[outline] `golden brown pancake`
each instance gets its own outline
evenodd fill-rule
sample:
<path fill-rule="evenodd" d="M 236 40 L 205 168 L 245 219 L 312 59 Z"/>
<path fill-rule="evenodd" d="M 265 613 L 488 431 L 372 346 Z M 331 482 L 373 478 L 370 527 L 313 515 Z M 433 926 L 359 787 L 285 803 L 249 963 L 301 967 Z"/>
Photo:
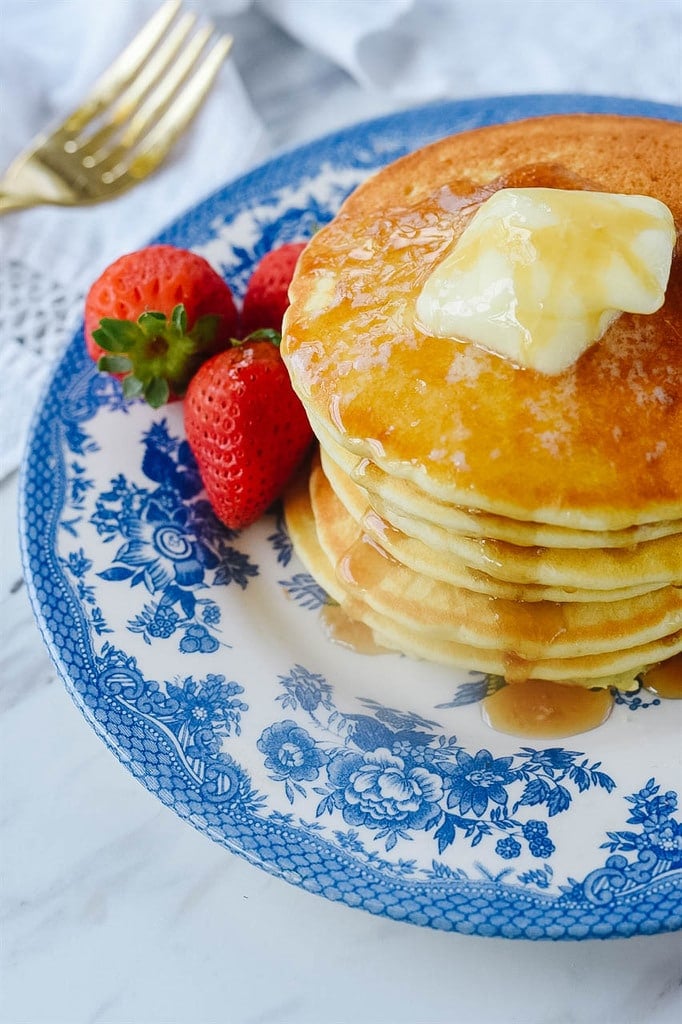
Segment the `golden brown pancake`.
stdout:
<path fill-rule="evenodd" d="M 625 689 L 636 688 L 638 675 L 646 666 L 663 661 L 682 650 L 682 629 L 655 640 L 618 651 L 563 658 L 557 656 L 530 659 L 510 650 L 479 647 L 433 634 L 395 617 L 390 607 L 380 610 L 368 603 L 368 587 L 349 585 L 343 574 L 338 572 L 334 554 L 325 549 L 320 538 L 320 526 L 324 524 L 338 534 L 336 543 L 353 547 L 357 539 L 356 525 L 344 515 L 331 489 L 320 488 L 315 469 L 312 475 L 302 473 L 288 489 L 285 506 L 287 527 L 297 552 L 306 566 L 335 602 L 352 618 L 365 623 L 371 630 L 377 643 L 385 648 L 439 663 L 503 675 L 510 681 L 538 679 L 588 687 L 614 686 Z M 314 510 L 309 483 L 316 492 L 316 506 Z"/>
<path fill-rule="evenodd" d="M 320 439 L 325 454 L 366 491 L 371 505 L 383 514 L 412 517 L 415 521 L 436 522 L 465 536 L 490 538 L 509 542 L 516 545 L 567 548 L 618 548 L 629 547 L 640 542 L 676 535 L 682 543 L 682 519 L 664 520 L 612 531 L 576 530 L 549 524 L 517 520 L 472 508 L 439 502 L 418 491 L 409 481 L 388 475 L 369 459 L 363 458 L 340 446 L 321 423 L 315 423 L 315 432 Z"/>
<path fill-rule="evenodd" d="M 591 188 L 601 191 L 650 195 L 667 204 L 679 225 L 682 209 L 679 173 L 682 125 L 658 120 L 600 115 L 553 116 L 487 128 L 450 137 L 390 165 L 358 188 L 333 221 L 313 238 L 302 255 L 291 288 L 282 351 L 296 389 L 314 421 L 323 423 L 340 444 L 375 461 L 388 475 L 409 480 L 434 498 L 520 519 L 578 528 L 610 530 L 681 517 L 682 435 L 680 305 L 682 294 L 679 251 L 675 258 L 664 306 L 652 315 L 623 314 L 573 366 L 556 377 L 517 367 L 473 344 L 429 337 L 415 327 L 414 304 L 426 278 L 457 238 L 481 201 L 497 188 L 528 185 Z"/>
<path fill-rule="evenodd" d="M 583 683 L 616 678 L 675 653 L 682 645 L 682 272 L 678 241 L 663 307 L 651 315 L 621 314 L 574 364 L 555 376 L 522 367 L 465 340 L 434 338 L 419 328 L 414 307 L 426 279 L 450 250 L 482 202 L 500 188 L 534 186 L 654 196 L 669 207 L 680 230 L 682 203 L 679 174 L 682 124 L 606 115 L 567 115 L 496 126 L 446 138 L 383 169 L 356 190 L 333 221 L 315 235 L 298 262 L 284 327 L 282 354 L 320 442 L 327 482 L 313 481 L 312 505 L 296 504 L 299 541 L 336 596 L 391 646 L 418 656 L 490 671 Z M 392 569 L 371 587 L 354 587 L 340 575 L 342 537 L 360 527 Z M 565 625 L 552 640 L 550 602 Z M 506 632 L 493 629 L 496 614 L 506 621 Z"/>
<path fill-rule="evenodd" d="M 639 544 L 627 549 L 592 550 L 587 559 L 582 551 L 523 547 L 516 548 L 512 545 L 485 538 L 474 539 L 449 533 L 434 525 L 422 524 L 427 538 L 423 541 L 400 530 L 403 522 L 413 531 L 419 530 L 414 523 L 388 513 L 384 516 L 376 499 L 371 506 L 367 496 L 322 450 L 321 455 L 325 473 L 344 508 L 391 557 L 426 576 L 492 596 L 524 601 L 546 600 L 572 602 L 611 601 L 639 595 L 676 582 L 681 572 L 682 547 L 672 545 L 668 555 L 677 562 L 678 572 L 668 563 L 667 579 L 652 551 L 649 544 Z M 438 532 L 442 535 L 442 543 L 430 547 L 428 537 Z M 458 545 L 459 551 L 443 551 L 447 539 Z M 642 569 L 649 569 L 653 579 L 642 579 Z M 591 559 L 595 560 L 594 572 L 585 571 Z M 635 578 L 629 570 L 641 569 Z"/>

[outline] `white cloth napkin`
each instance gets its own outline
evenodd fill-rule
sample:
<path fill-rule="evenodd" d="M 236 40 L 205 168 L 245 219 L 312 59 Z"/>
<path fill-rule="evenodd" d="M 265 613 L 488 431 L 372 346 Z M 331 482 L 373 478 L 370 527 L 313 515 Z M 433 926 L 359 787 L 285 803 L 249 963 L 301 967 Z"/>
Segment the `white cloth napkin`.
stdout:
<path fill-rule="evenodd" d="M 381 90 L 410 103 L 446 96 L 458 97 L 552 91 L 611 94 L 676 102 L 682 100 L 682 4 L 677 0 L 582 0 L 572 3 L 559 0 L 256 0 L 257 6 L 302 43 L 334 60 L 366 88 Z M 217 7 L 230 0 L 208 0 Z"/>

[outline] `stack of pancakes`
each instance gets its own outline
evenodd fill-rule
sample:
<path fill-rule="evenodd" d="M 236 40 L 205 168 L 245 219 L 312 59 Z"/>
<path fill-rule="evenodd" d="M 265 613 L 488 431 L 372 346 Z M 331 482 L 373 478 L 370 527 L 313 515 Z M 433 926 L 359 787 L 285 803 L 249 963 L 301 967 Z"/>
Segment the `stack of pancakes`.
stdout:
<path fill-rule="evenodd" d="M 510 681 L 543 679 L 588 686 L 632 686 L 639 672 L 682 651 L 682 281 L 679 252 L 675 252 L 664 306 L 652 315 L 622 314 L 578 361 L 556 376 L 527 369 L 461 339 L 435 339 L 419 328 L 415 303 L 431 271 L 446 256 L 481 203 L 499 188 L 537 186 L 654 196 L 669 207 L 678 226 L 682 221 L 679 169 L 682 125 L 649 119 L 578 115 L 542 118 L 463 133 L 416 152 L 379 172 L 349 197 L 334 221 L 313 238 L 299 261 L 285 322 L 282 355 L 320 443 L 319 456 L 286 496 L 287 523 L 297 551 L 319 582 L 350 616 L 368 626 L 382 645 L 433 661 L 496 673 Z"/>

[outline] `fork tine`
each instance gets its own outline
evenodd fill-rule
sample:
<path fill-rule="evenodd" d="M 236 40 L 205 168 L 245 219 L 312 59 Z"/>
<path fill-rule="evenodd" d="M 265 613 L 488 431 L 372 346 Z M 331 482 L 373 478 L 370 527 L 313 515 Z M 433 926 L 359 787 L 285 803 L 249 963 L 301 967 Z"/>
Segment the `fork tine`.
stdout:
<path fill-rule="evenodd" d="M 107 123 L 100 129 L 81 141 L 75 141 L 69 149 L 73 152 L 82 151 L 84 155 L 83 164 L 87 167 L 95 166 L 106 154 L 103 148 L 108 140 L 135 112 L 139 108 L 145 97 L 165 75 L 173 73 L 173 62 L 190 32 L 196 19 L 194 15 L 186 13 L 178 21 L 141 70 L 133 82 L 124 90 L 113 110 L 107 116 Z"/>
<path fill-rule="evenodd" d="M 192 30 L 196 20 L 193 14 L 175 19 L 182 0 L 167 0 L 117 60 L 103 73 L 81 107 L 49 134 L 39 135 L 18 155 L 3 174 L 0 201 L 0 212 L 43 203 L 71 206 L 97 202 L 126 191 L 157 168 L 198 111 L 232 45 L 232 37 L 221 37 L 211 48 L 209 41 L 213 28 L 200 30 L 183 48 L 184 39 Z M 104 149 L 110 137 L 126 142 Z M 88 135 L 87 127 L 95 117 L 99 119 Z M 175 60 L 178 49 L 184 52 Z"/>
<path fill-rule="evenodd" d="M 158 82 L 133 114 L 113 148 L 102 147 L 84 160 L 85 166 L 94 166 L 98 163 L 105 162 L 121 150 L 131 149 L 151 124 L 157 121 L 179 88 L 195 66 L 213 31 L 211 25 L 205 25 L 197 31 L 169 70 L 159 78 Z M 112 126 L 106 135 L 111 136 L 116 126 Z"/>
<path fill-rule="evenodd" d="M 62 127 L 64 134 L 77 134 L 116 98 L 134 78 L 170 25 L 180 6 L 181 0 L 166 0 L 154 14 L 131 42 L 99 78 L 81 106 L 66 119 Z"/>
<path fill-rule="evenodd" d="M 124 159 L 102 175 L 103 182 L 110 184 L 125 173 L 135 180 L 144 178 L 159 165 L 198 111 L 233 43 L 232 36 L 224 36 L 219 38 L 195 74 L 190 77 L 177 93 L 169 107 L 150 131 L 141 141 L 141 146 L 129 153 L 131 159 Z"/>

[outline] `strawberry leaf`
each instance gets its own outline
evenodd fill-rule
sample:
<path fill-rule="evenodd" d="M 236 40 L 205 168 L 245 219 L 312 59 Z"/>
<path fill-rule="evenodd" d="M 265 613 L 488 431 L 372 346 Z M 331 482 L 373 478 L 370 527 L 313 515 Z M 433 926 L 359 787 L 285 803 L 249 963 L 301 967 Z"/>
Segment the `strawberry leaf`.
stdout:
<path fill-rule="evenodd" d="M 158 408 L 166 403 L 170 396 L 170 390 L 167 381 L 162 377 L 157 377 L 152 378 L 144 387 L 143 391 L 145 399 L 152 408 Z"/>
<path fill-rule="evenodd" d="M 132 367 L 129 357 L 112 355 L 113 356 L 101 356 L 97 364 L 99 370 L 114 374 L 128 373 Z"/>
<path fill-rule="evenodd" d="M 214 352 L 221 318 L 216 315 L 205 315 L 197 321 L 189 332 L 186 310 L 183 304 L 178 304 L 173 308 L 170 318 L 160 311 L 144 311 L 136 322 L 103 317 L 98 329 L 93 332 L 93 339 L 108 354 L 99 358 L 98 367 L 102 370 L 122 377 L 125 397 L 143 396 L 155 409 L 167 402 L 172 394 L 178 397 L 183 395 L 191 378 L 204 360 Z"/>
<path fill-rule="evenodd" d="M 193 340 L 197 346 L 196 351 L 202 351 L 205 346 L 211 343 L 217 330 L 219 318 L 215 315 L 207 314 L 197 320 L 189 335 Z"/>
<path fill-rule="evenodd" d="M 100 327 L 93 332 L 93 337 L 99 346 L 109 352 L 120 353 L 127 352 L 139 342 L 142 335 L 138 325 L 129 321 L 105 318 L 100 321 Z"/>
<path fill-rule="evenodd" d="M 185 308 L 183 304 L 178 304 L 173 309 L 171 317 L 171 321 L 175 328 L 182 334 L 187 333 L 187 318 Z M 197 322 L 199 323 L 207 318 L 203 317 Z M 217 320 L 217 318 L 213 316 L 212 320 Z"/>
<path fill-rule="evenodd" d="M 144 386 L 141 380 L 135 376 L 129 375 L 122 379 L 122 387 L 125 398 L 132 399 L 142 396 Z"/>
<path fill-rule="evenodd" d="M 251 341 L 262 340 L 269 341 L 278 348 L 281 343 L 281 332 L 271 328 L 262 328 L 249 333 L 243 341 L 246 342 Z"/>
<path fill-rule="evenodd" d="M 145 311 L 139 317 L 137 323 L 146 336 L 152 336 L 158 332 L 161 325 L 167 322 L 165 314 L 155 311 Z"/>

